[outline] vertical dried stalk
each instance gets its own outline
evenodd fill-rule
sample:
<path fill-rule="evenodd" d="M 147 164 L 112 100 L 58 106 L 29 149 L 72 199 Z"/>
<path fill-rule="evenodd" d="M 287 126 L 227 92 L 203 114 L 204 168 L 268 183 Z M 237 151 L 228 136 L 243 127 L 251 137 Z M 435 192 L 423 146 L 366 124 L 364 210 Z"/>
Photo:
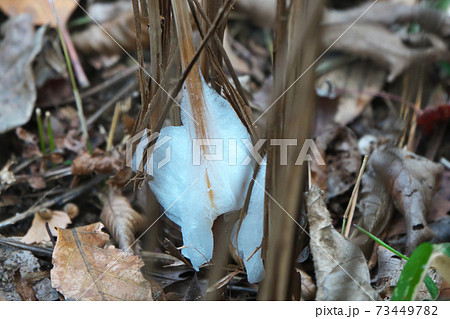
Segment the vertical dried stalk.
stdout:
<path fill-rule="evenodd" d="M 136 40 L 137 48 L 138 62 L 140 67 L 137 73 L 140 90 L 141 98 L 141 102 L 142 106 L 137 119 L 136 123 L 140 123 L 143 114 L 145 114 L 148 107 L 148 93 L 147 89 L 148 85 L 143 71 L 144 65 L 143 44 L 142 46 L 141 17 L 140 6 L 137 0 L 132 0 L 133 10 L 135 21 Z"/>
<path fill-rule="evenodd" d="M 414 146 L 415 138 L 415 134 L 417 126 L 417 114 L 420 112 L 421 108 L 423 89 L 423 81 L 422 76 L 419 81 L 419 88 L 416 96 L 416 100 L 414 108 L 414 112 L 412 112 L 412 114 L 410 122 L 410 128 L 408 137 L 407 148 L 408 151 L 414 152 L 415 144 Z"/>
<path fill-rule="evenodd" d="M 288 9 L 286 1 L 278 1 L 278 17 L 275 42 L 274 99 L 276 103 L 271 110 L 272 121 L 271 130 L 269 134 L 269 138 L 297 138 L 297 146 L 290 146 L 288 154 L 288 166 L 283 166 L 280 162 L 280 148 L 269 147 L 266 188 L 270 195 L 266 197 L 268 220 L 265 256 L 266 277 L 262 284 L 258 297 L 261 300 L 290 300 L 293 295 L 299 295 L 294 284 L 298 281 L 294 277 L 294 263 L 298 250 L 297 243 L 299 239 L 301 220 L 300 216 L 306 173 L 306 164 L 299 166 L 294 165 L 305 139 L 309 138 L 314 117 L 314 72 L 311 70 L 303 75 L 301 79 L 296 81 L 302 74 L 316 59 L 319 40 L 317 33 L 321 22 L 322 2 L 313 0 L 292 0 Z M 286 23 L 283 19 L 288 11 L 288 18 Z M 300 239 L 306 235 L 301 232 Z"/>
<path fill-rule="evenodd" d="M 217 57 L 211 47 L 207 47 L 207 51 L 211 65 L 215 72 L 219 86 L 222 86 L 224 95 L 248 130 L 252 138 L 253 143 L 256 143 L 258 136 L 252 124 L 253 120 L 253 115 L 244 91 L 222 44 L 222 42 L 216 31 L 213 37 L 216 46 L 219 50 L 227 68 L 232 78 L 236 88 L 233 87 L 227 77 L 222 68 L 222 64 Z M 195 13 L 194 4 L 204 21 L 209 30 L 211 27 L 211 22 L 198 0 L 189 0 L 190 6 L 200 34 L 204 39 L 204 33 L 203 28 L 197 18 Z"/>
<path fill-rule="evenodd" d="M 204 53 L 200 58 L 200 66 L 202 73 L 206 80 L 210 82 L 212 87 L 220 94 L 220 87 L 216 81 L 216 72 L 210 65 L 208 55 L 205 51 Z M 220 8 L 224 6 L 225 0 L 209 0 L 203 2 L 207 16 L 210 21 L 214 20 Z M 216 41 L 212 41 L 209 45 L 213 55 L 217 58 L 220 68 L 222 65 L 222 59 L 221 52 L 218 45 L 217 45 Z M 216 30 L 216 34 L 218 37 L 221 44 L 223 41 L 224 32 L 226 23 L 225 22 Z M 208 29 L 209 27 L 207 21 L 203 21 L 203 29 Z"/>
<path fill-rule="evenodd" d="M 161 82 L 162 73 L 161 68 L 162 44 L 162 34 L 160 16 L 160 10 L 159 1 L 152 0 L 148 0 L 149 14 L 149 22 L 150 30 L 149 34 L 151 46 L 150 45 L 151 65 L 151 74 L 153 78 L 157 83 Z M 162 105 L 158 103 L 153 111 L 151 119 L 150 128 L 153 131 L 157 124 L 158 120 L 161 115 L 162 109 Z M 152 100 L 158 90 L 158 86 L 155 82 L 151 81 L 149 83 L 149 90 L 150 100 Z"/>
<path fill-rule="evenodd" d="M 188 74 L 185 83 L 187 95 L 187 98 L 192 109 L 192 117 L 199 123 L 195 127 L 195 137 L 204 139 L 208 137 L 207 130 L 206 116 L 205 113 L 207 109 L 206 102 L 201 77 L 198 68 L 198 63 L 195 63 L 193 67 L 193 71 Z M 183 70 L 187 68 L 195 54 L 193 35 L 187 2 L 183 0 L 174 0 L 172 2 L 177 35 L 181 56 L 181 62 Z"/>

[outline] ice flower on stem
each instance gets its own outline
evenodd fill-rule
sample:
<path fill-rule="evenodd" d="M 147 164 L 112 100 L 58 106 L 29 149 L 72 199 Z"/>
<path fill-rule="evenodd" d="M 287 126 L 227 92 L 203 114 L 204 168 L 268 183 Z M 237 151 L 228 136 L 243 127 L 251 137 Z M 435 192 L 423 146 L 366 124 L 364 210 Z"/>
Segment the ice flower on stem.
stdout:
<path fill-rule="evenodd" d="M 203 90 L 206 103 L 206 107 L 203 111 L 203 118 L 194 117 L 206 130 L 202 131 L 188 114 L 196 114 L 189 100 L 187 89 L 183 91 L 182 107 L 181 116 L 183 125 L 178 127 L 172 126 L 163 128 L 160 133 L 159 141 L 168 141 L 162 145 L 156 145 L 150 161 L 153 166 L 153 178 L 149 183 L 150 187 L 163 207 L 167 212 L 167 216 L 181 227 L 183 239 L 183 255 L 189 258 L 196 269 L 211 259 L 213 254 L 213 235 L 211 229 L 214 221 L 219 215 L 242 208 L 253 169 L 252 162 L 246 166 L 241 164 L 249 154 L 242 140 L 250 141 L 250 137 L 246 129 L 229 103 L 203 82 Z M 167 160 L 166 165 L 157 166 Z M 166 155 L 171 154 L 168 162 Z"/>
<path fill-rule="evenodd" d="M 162 129 L 146 167 L 152 177 L 149 183 L 150 187 L 169 218 L 181 227 L 183 242 L 182 254 L 190 260 L 196 270 L 212 259 L 214 243 L 212 229 L 213 222 L 220 215 L 243 208 L 248 187 L 252 176 L 254 161 L 246 159 L 251 157 L 245 143 L 251 144 L 250 135 L 231 105 L 215 91 L 206 84 L 202 77 L 196 62 L 184 81 L 180 107 L 182 126 L 169 126 Z M 189 10 L 185 1 L 177 0 L 172 3 L 183 72 L 187 69 L 195 55 Z M 148 141 L 145 135 L 139 144 L 133 164 L 142 159 L 142 150 Z"/>
<path fill-rule="evenodd" d="M 242 140 L 250 141 L 250 137 L 246 129 L 231 106 L 219 95 L 203 82 L 203 90 L 205 94 L 206 106 L 203 123 L 207 124 L 207 132 L 206 137 L 199 134 L 197 124 L 187 114 L 194 113 L 184 90 L 181 104 L 182 126 L 177 127 L 173 126 L 166 127 L 161 130 L 156 146 L 149 162 L 153 170 L 153 179 L 148 183 L 160 203 L 167 212 L 167 216 L 181 227 L 183 238 L 183 245 L 182 254 L 189 258 L 196 269 L 211 259 L 213 254 L 213 236 L 211 228 L 215 219 L 222 214 L 242 208 L 253 169 L 253 164 L 241 165 L 249 153 Z M 147 142 L 145 137 L 141 142 L 139 149 Z M 161 145 L 158 141 L 168 141 Z M 157 165 L 167 161 L 166 165 Z M 166 160 L 169 153 L 170 160 Z M 211 161 L 206 159 L 214 157 Z"/>
<path fill-rule="evenodd" d="M 262 280 L 265 274 L 263 262 L 261 256 L 261 248 L 264 230 L 264 205 L 266 165 L 262 165 L 259 169 L 252 190 L 247 212 L 239 228 L 239 220 L 235 225 L 232 236 L 232 242 L 238 256 L 244 263 L 246 269 L 248 281 L 251 283 L 256 283 Z M 266 161 L 266 157 L 263 162 L 264 164 Z M 236 232 L 238 233 L 236 237 Z"/>

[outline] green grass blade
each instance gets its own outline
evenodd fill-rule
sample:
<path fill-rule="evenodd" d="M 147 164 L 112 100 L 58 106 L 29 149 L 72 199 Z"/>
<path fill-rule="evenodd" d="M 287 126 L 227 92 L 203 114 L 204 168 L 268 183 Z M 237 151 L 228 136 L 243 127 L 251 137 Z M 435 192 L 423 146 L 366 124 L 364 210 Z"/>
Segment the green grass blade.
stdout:
<path fill-rule="evenodd" d="M 433 244 L 428 243 L 423 243 L 415 250 L 405 265 L 391 299 L 393 301 L 413 301 L 420 285 L 426 276 L 431 261 L 430 258 L 434 250 Z M 433 286 L 430 291 L 435 291 Z M 429 280 L 426 281 L 430 284 Z M 432 283 L 431 277 L 430 279 Z"/>
<path fill-rule="evenodd" d="M 355 228 L 359 231 L 363 233 L 376 242 L 393 253 L 402 258 L 406 260 L 410 259 L 385 243 L 381 240 L 369 232 L 357 225 L 354 225 Z"/>

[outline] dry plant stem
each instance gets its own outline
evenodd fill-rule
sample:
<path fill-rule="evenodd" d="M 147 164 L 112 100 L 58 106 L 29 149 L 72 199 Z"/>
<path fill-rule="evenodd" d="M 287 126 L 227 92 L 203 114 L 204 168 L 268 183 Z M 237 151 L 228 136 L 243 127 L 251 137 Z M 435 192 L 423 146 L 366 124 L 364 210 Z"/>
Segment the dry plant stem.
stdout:
<path fill-rule="evenodd" d="M 67 50 L 71 60 L 78 82 L 79 83 L 81 88 L 86 88 L 90 86 L 90 83 L 83 69 L 79 59 L 78 55 L 71 38 L 69 33 L 65 24 L 60 24 L 59 26 L 61 29 L 62 34 L 67 46 Z"/>
<path fill-rule="evenodd" d="M 192 117 L 199 123 L 195 128 L 196 133 L 195 136 L 203 139 L 208 138 L 207 127 L 205 112 L 207 108 L 200 75 L 197 69 L 198 67 L 197 63 L 194 64 L 194 70 L 188 74 L 185 83 L 187 95 L 187 98 L 192 109 Z M 185 70 L 194 56 L 195 56 L 195 52 L 193 36 L 188 8 L 186 2 L 182 0 L 172 0 L 178 43 L 180 47 L 182 69 Z"/>
<path fill-rule="evenodd" d="M 407 100 L 410 96 L 409 91 L 410 93 L 409 86 L 409 80 L 410 82 L 409 72 L 408 72 L 403 76 L 402 87 L 402 93 L 401 102 L 400 113 L 400 117 L 403 122 L 406 122 L 407 117 L 410 111 L 410 109 L 406 107 Z M 402 135 L 399 139 L 398 143 L 397 144 L 398 147 L 402 148 L 405 142 L 407 130 L 406 126 L 403 130 Z"/>
<path fill-rule="evenodd" d="M 169 93 L 169 97 L 177 96 L 189 74 L 193 67 L 196 66 L 200 54 L 205 47 L 210 38 L 214 33 L 215 28 L 221 23 L 223 17 L 227 15 L 231 9 L 230 5 L 231 1 L 227 1 L 225 8 L 221 10 L 199 46 L 196 52 L 185 69 L 174 87 Z M 171 98 L 167 98 L 167 94 L 161 90 L 158 90 L 158 95 L 164 102 L 161 116 L 155 129 L 155 133 L 160 131 L 169 112 L 170 107 L 173 103 Z M 135 133 L 144 129 L 148 124 L 155 103 L 161 101 L 155 98 L 151 103 L 149 108 L 140 122 L 137 122 L 133 131 Z M 168 77 L 164 76 L 163 83 L 163 88 L 166 80 L 169 81 Z M 144 156 L 152 156 L 147 151 Z M 179 58 L 179 55 L 174 55 L 173 59 Z M 175 64 L 175 62 L 171 62 L 169 64 Z M 151 147 L 151 142 L 147 147 Z M 145 163 L 146 158 L 142 159 Z"/>
<path fill-rule="evenodd" d="M 92 148 L 89 139 L 88 132 L 83 110 L 82 101 L 78 89 L 74 75 L 71 62 L 66 45 L 59 20 L 59 18 L 54 5 L 54 2 L 52 2 L 52 6 L 54 14 L 57 24 L 58 28 L 58 32 L 63 50 L 70 78 L 73 90 L 75 101 L 77 107 L 78 115 L 80 122 L 82 134 L 84 139 L 85 139 L 86 145 L 90 153 L 92 153 Z"/>
<path fill-rule="evenodd" d="M 210 65 L 208 60 L 208 56 L 205 51 L 200 58 L 200 68 L 206 80 L 211 83 L 211 85 L 220 95 L 220 87 L 217 82 L 217 76 L 214 69 Z M 215 34 L 219 39 L 220 44 L 214 41 L 208 45 L 211 50 L 213 55 L 217 57 L 219 63 L 219 67 L 222 67 L 222 61 L 221 52 L 219 47 L 223 41 L 225 22 L 216 30 Z M 220 8 L 223 7 L 225 0 L 210 0 L 208 1 L 204 1 L 203 4 L 209 20 L 214 20 Z M 205 20 L 203 23 L 204 28 L 207 29 L 209 28 L 208 22 Z"/>
<path fill-rule="evenodd" d="M 106 151 L 108 152 L 112 149 L 113 143 L 114 134 L 116 129 L 119 118 L 121 112 L 122 102 L 117 102 L 115 108 L 114 113 L 110 129 L 107 142 Z"/>
<path fill-rule="evenodd" d="M 149 34 L 151 46 L 150 45 L 151 65 L 151 73 L 153 78 L 159 83 L 162 75 L 160 67 L 161 63 L 162 51 L 162 44 L 161 40 L 162 38 L 161 21 L 159 1 L 148 0 L 149 14 L 149 25 L 150 30 Z M 150 83 L 150 99 L 154 96 L 158 87 Z"/>
<path fill-rule="evenodd" d="M 0 222 L 0 229 L 7 226 L 12 225 L 28 217 L 32 216 L 42 208 L 48 208 L 54 205 L 60 205 L 66 203 L 82 194 L 87 191 L 92 190 L 93 187 L 104 180 L 106 176 L 100 175 L 85 184 L 78 187 L 70 190 L 61 195 L 60 195 L 41 204 L 33 206 L 26 211 L 22 213 L 18 213 L 14 216 Z"/>
<path fill-rule="evenodd" d="M 231 1 L 227 1 L 228 6 L 223 10 L 221 10 L 199 46 L 195 54 L 189 62 L 177 84 L 171 92 L 170 90 L 170 96 L 176 96 L 182 88 L 183 84 L 188 77 L 193 67 L 197 65 L 197 61 L 199 57 L 201 52 L 205 47 L 206 44 L 214 33 L 214 31 L 217 26 L 221 22 L 224 15 L 228 14 L 230 9 L 230 5 Z M 157 126 L 156 131 L 159 131 L 162 127 L 164 120 L 168 113 L 169 108 L 172 103 L 171 101 L 167 101 L 163 109 L 163 113 L 159 121 Z"/>
<path fill-rule="evenodd" d="M 421 105 L 423 90 L 423 79 L 422 77 L 420 78 L 419 89 L 416 98 L 415 108 L 415 112 L 413 112 L 410 121 L 410 128 L 408 137 L 407 150 L 413 152 L 414 152 L 415 132 L 416 132 L 417 124 L 417 115 L 420 111 L 421 109 Z M 423 74 L 423 71 L 419 73 Z"/>
<path fill-rule="evenodd" d="M 137 72 L 140 89 L 141 97 L 141 102 L 143 109 L 147 108 L 148 103 L 147 102 L 147 96 L 148 98 L 147 89 L 148 85 L 143 71 L 144 65 L 144 59 L 141 33 L 140 10 L 138 0 L 132 0 L 133 10 L 135 21 L 136 40 L 137 48 L 138 62 L 140 67 Z"/>
<path fill-rule="evenodd" d="M 300 216 L 302 209 L 304 187 L 307 176 L 306 165 L 294 165 L 304 141 L 310 137 L 314 114 L 315 97 L 314 84 L 315 75 L 313 70 L 305 73 L 301 80 L 295 82 L 303 72 L 317 59 L 320 35 L 317 34 L 321 20 L 323 5 L 321 1 L 309 0 L 293 0 L 288 7 L 286 1 L 279 1 L 277 9 L 277 20 L 274 56 L 274 94 L 273 98 L 276 102 L 273 108 L 269 110 L 271 118 L 269 137 L 274 139 L 293 138 L 297 139 L 297 146 L 293 146 L 288 154 L 287 165 L 282 165 L 280 161 L 280 148 L 269 148 L 266 182 L 266 196 L 265 200 L 267 204 L 268 232 L 265 237 L 262 249 L 266 248 L 265 255 L 265 278 L 260 287 L 258 294 L 258 300 L 291 300 L 291 296 L 297 296 L 294 262 L 299 252 L 305 233 L 300 233 L 301 220 Z"/>
<path fill-rule="evenodd" d="M 226 53 L 221 40 L 217 34 L 214 34 L 214 40 L 216 44 L 220 51 L 220 53 L 223 58 L 228 71 L 229 71 L 237 90 L 241 96 L 247 106 L 249 102 L 247 98 L 240 82 L 232 64 Z M 189 0 L 190 2 L 194 2 L 199 12 L 206 23 L 207 29 L 211 28 L 211 23 L 200 3 L 196 0 Z"/>
<path fill-rule="evenodd" d="M 359 189 L 361 181 L 369 156 L 365 154 L 358 176 L 350 198 L 349 203 L 344 214 L 343 221 L 343 222 L 341 233 L 345 236 L 343 237 L 348 238 L 348 236 L 351 224 L 353 218 L 354 210 L 356 205 L 358 194 Z"/>
<path fill-rule="evenodd" d="M 158 104 L 164 106 L 162 109 L 162 115 L 157 119 L 160 121 L 165 121 L 166 115 L 164 107 L 171 106 L 168 104 L 173 102 L 172 97 L 177 95 L 172 95 L 173 91 L 168 94 L 159 87 L 156 94 L 152 99 L 148 107 L 140 110 L 138 120 L 136 120 L 135 125 L 133 129 L 133 135 L 145 128 L 150 128 L 151 123 L 150 122 L 153 115 L 153 111 Z M 172 54 L 169 60 L 168 66 L 165 70 L 162 80 L 160 84 L 162 88 L 166 88 L 170 86 L 172 80 L 173 74 L 178 71 L 177 69 L 180 63 L 180 58 L 179 54 Z M 154 131 L 158 131 L 158 124 L 154 130 Z M 178 95 L 179 88 L 176 93 Z"/>
<path fill-rule="evenodd" d="M 160 8 L 158 0 L 148 0 L 149 14 L 149 20 L 150 30 L 149 34 L 151 46 L 150 45 L 151 67 L 151 74 L 153 78 L 158 83 L 160 83 L 163 72 L 161 64 L 161 58 L 163 54 L 162 49 L 162 34 L 161 27 Z M 161 115 L 162 109 L 162 105 L 158 104 L 155 108 L 152 113 L 150 128 L 152 132 L 157 123 L 158 120 Z M 152 101 L 158 90 L 158 87 L 156 83 L 150 80 L 149 85 L 149 101 Z"/>
<path fill-rule="evenodd" d="M 235 109 L 238 114 L 243 121 L 249 132 L 251 136 L 254 143 L 258 140 L 257 134 L 252 124 L 253 120 L 253 115 L 251 109 L 250 109 L 248 100 L 236 73 L 228 57 L 220 39 L 218 35 L 215 32 L 214 36 L 214 40 L 218 48 L 227 68 L 229 72 L 241 99 L 242 99 L 245 105 L 240 109 Z M 196 6 L 199 12 L 206 23 L 208 29 L 212 26 L 203 8 L 199 3 L 198 0 L 189 0 L 190 4 L 195 3 Z M 198 25 L 200 34 L 203 36 L 203 32 L 199 23 Z M 234 108 L 234 103 L 230 103 Z M 213 54 L 212 50 L 210 54 Z"/>
<path fill-rule="evenodd" d="M 204 89 L 199 69 L 197 63 L 194 63 L 194 70 L 188 74 L 184 84 L 186 88 L 187 98 L 192 111 L 192 116 L 195 120 L 197 125 L 194 125 L 194 132 L 189 132 L 192 138 L 208 139 L 210 135 L 209 128 L 209 123 L 207 123 L 207 107 Z M 182 70 L 186 70 L 189 65 L 196 54 L 194 46 L 193 35 L 191 27 L 191 23 L 188 6 L 186 0 L 174 0 L 172 2 L 178 42 L 180 49 Z M 208 145 L 202 145 L 202 153 L 205 154 L 209 153 L 209 149 Z M 214 194 L 212 191 L 209 198 L 212 207 L 215 207 L 214 198 Z M 206 184 L 209 185 L 209 177 L 205 167 Z"/>

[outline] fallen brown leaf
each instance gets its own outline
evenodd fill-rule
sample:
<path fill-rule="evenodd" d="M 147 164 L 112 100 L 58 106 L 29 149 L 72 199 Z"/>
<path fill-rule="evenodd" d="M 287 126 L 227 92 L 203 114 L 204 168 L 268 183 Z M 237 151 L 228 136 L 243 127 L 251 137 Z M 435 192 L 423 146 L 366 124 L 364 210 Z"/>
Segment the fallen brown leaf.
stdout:
<path fill-rule="evenodd" d="M 379 296 L 370 284 L 370 276 L 365 257 L 358 247 L 349 240 L 345 238 L 333 228 L 329 212 L 323 199 L 321 190 L 313 185 L 306 196 L 306 206 L 309 223 L 311 240 L 310 245 L 313 258 L 317 284 L 317 293 L 316 300 L 379 300 Z"/>
<path fill-rule="evenodd" d="M 17 127 L 16 130 L 16 134 L 18 138 L 24 142 L 23 148 L 22 151 L 22 155 L 24 158 L 41 157 L 42 155 L 41 151 L 38 145 L 39 141 L 37 135 L 33 134 L 30 132 L 26 130 L 21 127 Z"/>
<path fill-rule="evenodd" d="M 414 65 L 434 62 L 440 60 L 448 60 L 449 58 L 447 46 L 443 40 L 436 36 L 431 34 L 427 34 L 428 47 L 408 47 L 399 36 L 391 31 L 385 26 L 374 24 L 358 24 L 356 28 L 349 28 L 350 23 L 324 26 L 323 33 L 323 43 L 327 47 L 334 43 L 333 49 L 354 55 L 370 59 L 380 65 L 385 67 L 389 70 L 388 81 L 391 82 L 403 72 L 410 67 Z M 338 37 L 347 31 L 346 36 L 335 42 Z"/>
<path fill-rule="evenodd" d="M 354 222 L 377 237 L 381 235 L 391 218 L 394 211 L 392 200 L 382 181 L 375 172 L 372 166 L 373 161 L 371 156 L 367 164 L 366 170 L 362 178 L 362 185 L 359 204 L 359 215 Z M 356 231 L 352 233 L 350 238 L 356 243 L 357 243 L 366 255 L 371 253 L 374 242 L 361 232 Z"/>
<path fill-rule="evenodd" d="M 71 167 L 72 174 L 77 175 L 86 175 L 90 174 L 94 172 L 108 174 L 114 173 L 120 169 L 119 164 L 119 160 L 112 155 L 106 155 L 103 151 L 99 149 L 95 149 L 92 155 L 88 152 L 84 152 L 77 156 L 73 161 Z"/>
<path fill-rule="evenodd" d="M 376 66 L 370 61 L 363 61 L 359 60 L 352 63 L 347 64 L 322 76 L 318 81 L 319 86 L 325 82 L 330 83 L 340 96 L 338 100 L 338 108 L 333 120 L 340 125 L 346 125 L 354 120 L 364 109 L 371 101 L 375 93 L 378 93 L 383 87 L 385 83 L 386 71 Z"/>
<path fill-rule="evenodd" d="M 51 271 L 52 286 L 62 293 L 66 299 L 87 300 L 153 300 L 151 283 L 144 278 L 140 269 L 144 264 L 141 259 L 112 246 L 105 247 L 109 237 L 106 233 L 102 232 L 103 224 L 97 223 L 69 230 L 59 229 L 58 239 L 53 254 L 53 261 L 54 267 Z"/>
<path fill-rule="evenodd" d="M 50 240 L 46 227 L 46 223 L 48 223 L 49 228 L 53 236 L 57 236 L 58 232 L 55 228 L 65 228 L 72 222 L 66 212 L 60 211 L 52 211 L 45 209 L 34 215 L 34 218 L 31 227 L 21 241 L 28 244 L 39 243 Z"/>
<path fill-rule="evenodd" d="M 22 15 L 11 18 L 6 22 L 2 24 L 0 32 L 0 74 L 3 74 L 0 78 L 0 133 L 3 133 L 14 128 L 27 123 L 31 116 L 36 98 L 36 91 L 32 67 L 32 62 L 41 49 L 42 45 L 45 28 L 40 28 L 35 32 L 32 24 L 29 15 Z M 5 3 L 1 0 L 0 4 Z"/>
<path fill-rule="evenodd" d="M 419 244 L 432 238 L 433 234 L 426 221 L 427 215 L 431 208 L 431 201 L 439 186 L 442 175 L 443 167 L 425 158 L 404 150 L 386 145 L 381 147 L 374 151 L 371 158 L 373 170 L 382 181 L 392 198 L 395 206 L 403 215 L 406 221 L 407 243 L 407 253 L 411 253 Z"/>
<path fill-rule="evenodd" d="M 0 3 L 0 8 L 6 13 L 11 16 L 15 16 L 20 14 L 27 13 L 31 15 L 33 19 L 33 23 L 36 25 L 41 25 L 50 24 L 52 27 L 56 27 L 56 21 L 52 7 L 48 0 L 22 0 L 18 1 L 14 0 L 2 0 Z M 65 22 L 66 22 L 77 6 L 76 1 L 70 0 L 58 0 L 54 1 L 56 10 L 60 19 Z"/>
<path fill-rule="evenodd" d="M 101 213 L 100 218 L 112 235 L 118 244 L 119 248 L 126 251 L 134 245 L 136 231 L 142 227 L 144 223 L 144 220 L 142 216 L 132 208 L 127 198 L 126 198 L 117 190 L 112 188 L 107 196 Z"/>

